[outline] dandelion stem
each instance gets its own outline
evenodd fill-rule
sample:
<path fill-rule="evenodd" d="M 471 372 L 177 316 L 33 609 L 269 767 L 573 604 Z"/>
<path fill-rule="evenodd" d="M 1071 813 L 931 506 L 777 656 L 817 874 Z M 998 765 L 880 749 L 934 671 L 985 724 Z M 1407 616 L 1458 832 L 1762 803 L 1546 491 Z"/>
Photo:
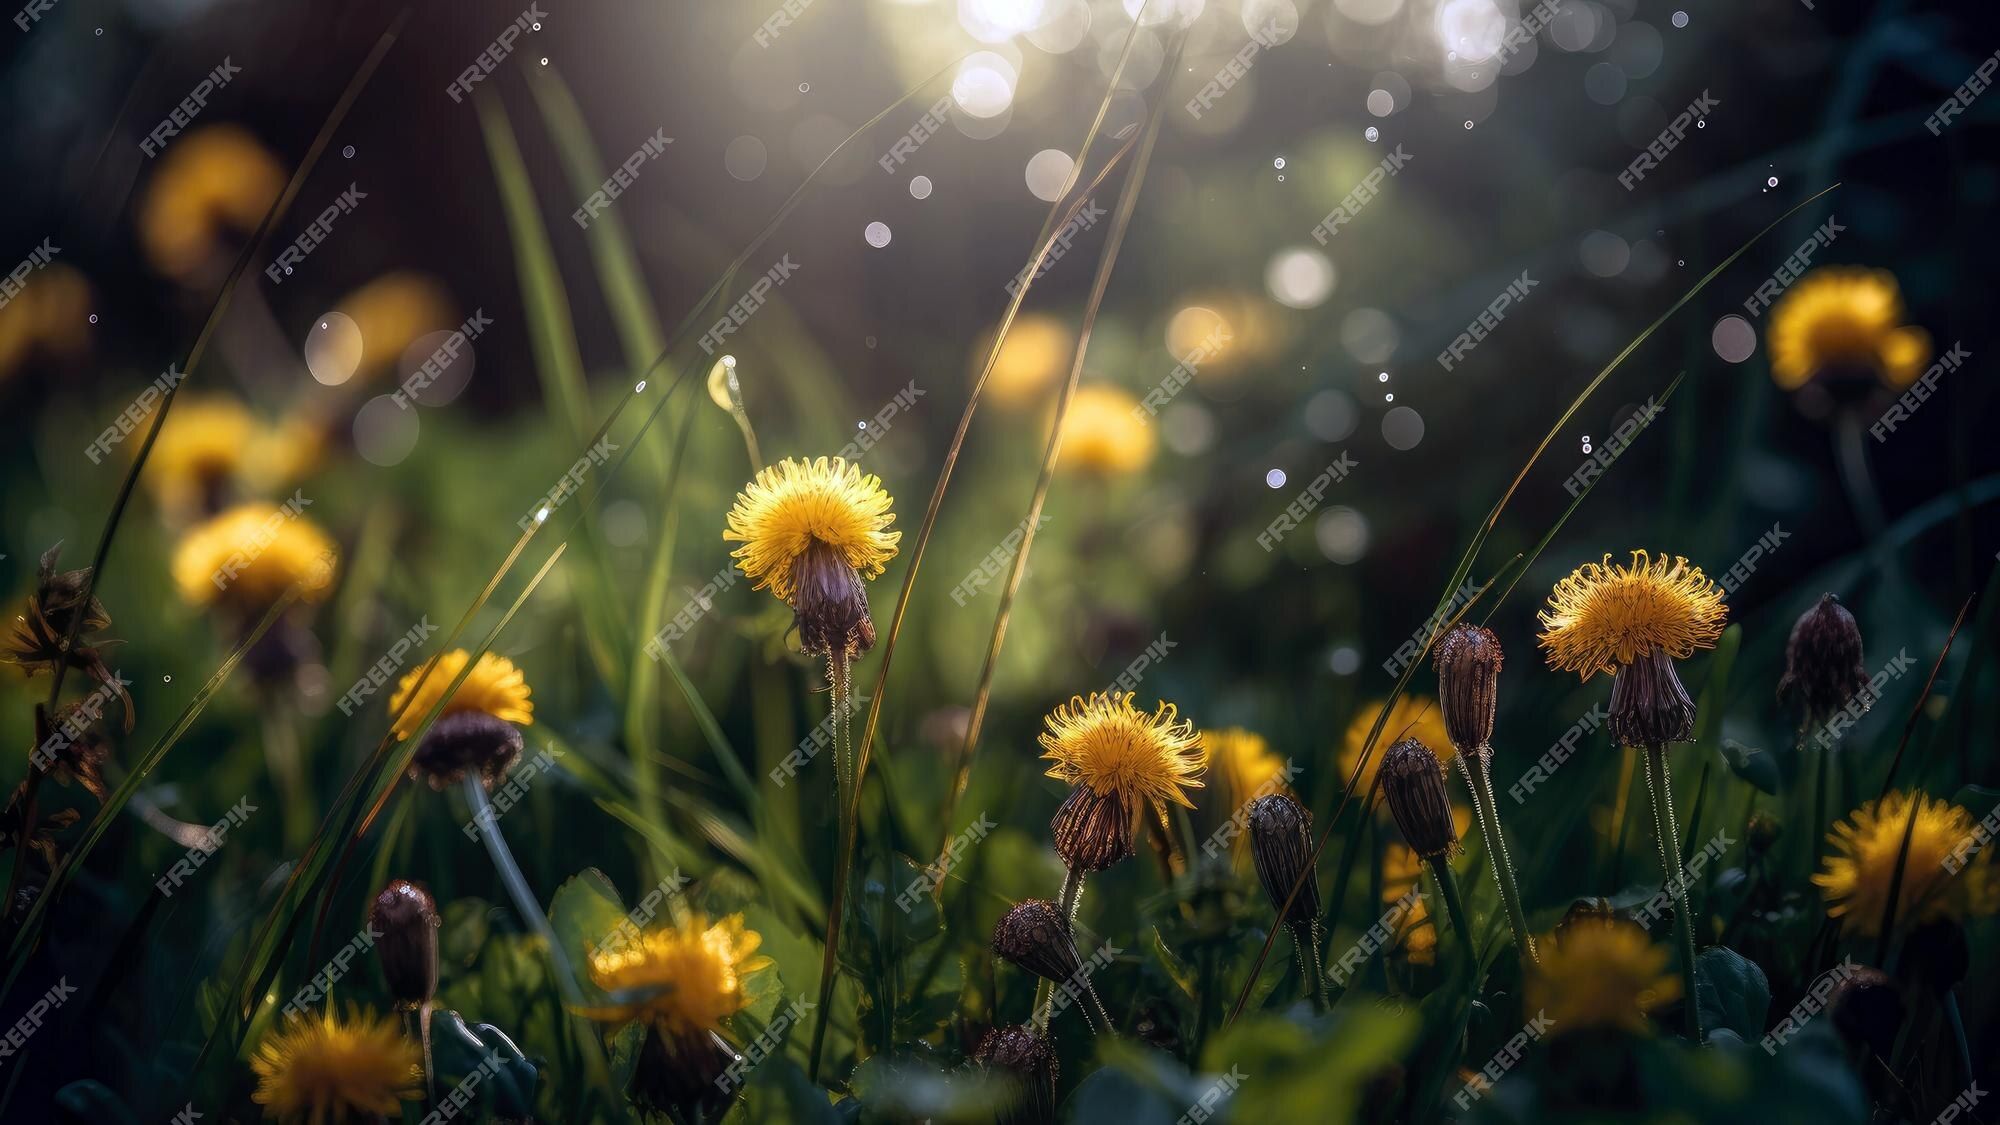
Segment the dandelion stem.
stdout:
<path fill-rule="evenodd" d="M 1468 956 L 1475 956 L 1473 933 L 1457 880 L 1445 856 L 1441 854 L 1424 858 L 1431 868 L 1453 927 L 1460 937 Z"/>
<path fill-rule="evenodd" d="M 1538 959 L 1533 939 L 1528 930 L 1512 864 L 1507 851 L 1491 780 L 1490 747 L 1482 747 L 1469 756 L 1461 753 L 1458 757 L 1467 777 L 1483 842 L 1496 875 L 1496 880 L 1517 947 L 1525 963 L 1537 963 Z"/>
<path fill-rule="evenodd" d="M 582 1006 L 583 999 L 565 954 L 558 942 L 552 927 L 512 855 L 499 828 L 498 816 L 492 809 L 485 787 L 477 774 L 467 774 L 462 784 L 474 813 L 474 822 L 480 826 L 479 836 L 486 846 L 490 858 L 524 922 L 546 945 L 566 1002 L 574 1006 Z"/>
<path fill-rule="evenodd" d="M 1673 815 L 1669 772 L 1663 747 L 1645 748 L 1648 790 L 1667 888 L 1673 895 L 1676 906 L 1676 930 L 1681 949 L 1685 1023 L 1689 1036 L 1697 1045 L 1704 1040 L 1698 1005 L 1693 922 L 1682 866 L 1681 851 Z"/>
<path fill-rule="evenodd" d="M 1291 929 L 1305 992 L 1316 1013 L 1324 1013 L 1328 1004 L 1325 979 L 1321 958 L 1319 930 L 1317 920 L 1293 922 Z"/>
<path fill-rule="evenodd" d="M 1058 903 L 1058 909 L 1070 933 L 1074 933 L 1076 916 L 1080 907 L 1080 900 L 1085 874 L 1081 867 L 1069 867 L 1067 872 Z"/>

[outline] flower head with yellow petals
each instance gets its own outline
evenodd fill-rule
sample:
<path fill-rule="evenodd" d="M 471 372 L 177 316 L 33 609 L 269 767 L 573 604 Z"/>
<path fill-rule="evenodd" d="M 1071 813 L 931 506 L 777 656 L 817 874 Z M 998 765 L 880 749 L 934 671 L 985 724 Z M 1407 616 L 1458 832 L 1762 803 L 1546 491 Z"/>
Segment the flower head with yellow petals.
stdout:
<path fill-rule="evenodd" d="M 523 739 L 517 726 L 532 725 L 531 691 L 523 672 L 505 657 L 489 652 L 482 654 L 425 735 L 411 764 L 409 776 L 426 780 L 438 791 L 476 771 L 490 791 L 502 780 L 522 751 Z M 456 648 L 404 675 L 388 704 L 397 740 L 408 739 L 468 664 L 470 653 Z"/>
<path fill-rule="evenodd" d="M 1652 943 L 1645 930 L 1628 920 L 1606 917 L 1581 917 L 1536 943 L 1541 957 L 1527 983 L 1524 1009 L 1539 1012 L 1552 1023 L 1556 1034 L 1614 1028 L 1642 1034 L 1649 1029 L 1646 1014 L 1682 996 L 1681 981 L 1668 971 L 1669 951 Z"/>
<path fill-rule="evenodd" d="M 279 1120 L 322 1122 L 400 1117 L 401 1102 L 421 1097 L 422 1054 L 417 1044 L 405 1037 L 395 1021 L 354 1010 L 344 1021 L 331 1012 L 316 1016 L 295 1016 L 266 1037 L 251 1062 L 259 1084 L 252 1098 Z"/>
<path fill-rule="evenodd" d="M 727 517 L 723 540 L 741 543 L 731 554 L 756 589 L 768 588 L 794 609 L 805 651 L 850 656 L 871 647 L 874 639 L 863 580 L 878 577 L 895 554 L 902 533 L 892 530 L 891 499 L 876 478 L 840 457 L 784 461 L 762 470 L 738 495 Z"/>
<path fill-rule="evenodd" d="M 1289 771 L 1287 763 L 1276 755 L 1262 736 L 1240 727 L 1201 731 L 1199 736 L 1204 766 L 1209 772 L 1225 779 L 1232 805 L 1240 806 L 1259 796 L 1269 793 L 1289 792 Z"/>
<path fill-rule="evenodd" d="M 248 234 L 256 229 L 285 186 L 285 172 L 271 153 L 246 131 L 233 125 L 203 127 L 176 140 L 167 150 L 143 197 L 137 220 L 141 244 L 155 269 L 182 282 L 198 282 L 227 264 L 226 233 Z"/>
<path fill-rule="evenodd" d="M 1652 558 L 1644 550 L 1634 550 L 1629 565 L 1613 565 L 1607 553 L 1600 563 L 1586 563 L 1557 583 L 1538 618 L 1544 630 L 1538 638 L 1553 669 L 1578 673 L 1585 681 L 1598 672 L 1612 673 L 1657 650 L 1674 659 L 1685 659 L 1698 649 L 1713 648 L 1722 631 L 1727 615 L 1722 589 L 1680 556 Z"/>
<path fill-rule="evenodd" d="M 1908 848 L 1897 893 L 1896 922 L 1912 924 L 1984 914 L 1995 910 L 1997 886 L 1989 863 L 1969 862 L 1960 848 L 1974 839 L 1975 821 L 1965 808 L 1921 793 L 1894 791 L 1878 802 L 1867 803 L 1837 825 L 1827 838 L 1835 853 L 1825 858 L 1823 870 L 1811 876 L 1828 902 L 1828 912 L 1849 931 L 1868 936 L 1879 935 L 1907 832 Z"/>
<path fill-rule="evenodd" d="M 1155 804 L 1173 803 L 1193 808 L 1184 790 L 1204 784 L 1198 779 L 1204 768 L 1201 740 L 1190 721 L 1179 719 L 1175 705 L 1162 701 L 1150 715 L 1133 706 L 1134 693 L 1118 694 L 1092 693 L 1088 698 L 1074 697 L 1045 717 L 1046 731 L 1039 736 L 1043 759 L 1051 761 L 1047 776 L 1103 794 L 1116 791 L 1133 804 L 1142 799 Z"/>
<path fill-rule="evenodd" d="M 636 1019 L 669 1036 L 684 1037 L 714 1031 L 749 1002 L 743 988 L 745 976 L 773 964 L 770 958 L 756 954 L 762 937 L 745 927 L 743 915 L 731 915 L 712 924 L 698 914 L 682 922 L 649 930 L 630 941 L 610 943 L 591 958 L 590 973 L 594 984 L 614 998 L 614 1004 L 587 1012 L 592 1019 L 620 1025 Z"/>
<path fill-rule="evenodd" d="M 1773 310 L 1768 335 L 1772 378 L 1785 390 L 1799 390 L 1819 376 L 1865 376 L 1896 390 L 1909 385 L 1922 371 L 1930 355 L 1930 339 L 1923 330 L 1903 325 L 1904 312 L 1897 282 L 1889 271 L 1852 267 L 1823 267 L 1808 274 L 1790 289 Z"/>
<path fill-rule="evenodd" d="M 1124 388 L 1106 384 L 1089 384 L 1078 387 L 1064 415 L 1058 464 L 1062 469 L 1111 476 L 1127 475 L 1145 468 L 1155 456 L 1157 439 L 1154 428 L 1139 416 L 1140 402 Z"/>
<path fill-rule="evenodd" d="M 329 537 L 301 513 L 306 501 L 296 497 L 282 506 L 259 502 L 238 505 L 196 526 L 183 536 L 172 558 L 172 575 L 184 599 L 197 607 L 223 600 L 242 609 L 261 610 L 297 583 L 304 601 L 319 602 L 331 591 L 339 553 Z"/>

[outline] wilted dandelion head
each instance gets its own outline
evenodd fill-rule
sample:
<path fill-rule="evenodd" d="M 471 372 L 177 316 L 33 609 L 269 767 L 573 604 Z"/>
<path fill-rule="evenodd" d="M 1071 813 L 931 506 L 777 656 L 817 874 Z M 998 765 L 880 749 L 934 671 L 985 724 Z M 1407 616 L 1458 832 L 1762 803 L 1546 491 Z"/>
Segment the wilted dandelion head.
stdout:
<path fill-rule="evenodd" d="M 1684 659 L 1698 649 L 1713 648 L 1728 616 L 1721 589 L 1684 558 L 1663 556 L 1655 560 L 1642 550 L 1634 550 L 1629 565 L 1615 566 L 1607 553 L 1599 563 L 1586 563 L 1557 583 L 1538 618 L 1545 631 L 1538 636 L 1552 669 L 1577 672 L 1584 680 L 1599 672 L 1612 673 L 1656 649 L 1674 659 Z"/>
<path fill-rule="evenodd" d="M 1846 706 L 1869 679 L 1864 665 L 1863 642 L 1856 620 L 1832 593 L 1825 593 L 1816 605 L 1798 618 L 1788 638 L 1785 670 L 1777 686 L 1778 699 L 1799 709 L 1804 724 L 1811 724 Z"/>
<path fill-rule="evenodd" d="M 1380 734 L 1356 785 L 1355 794 L 1364 796 L 1372 789 L 1385 750 L 1400 738 L 1414 738 L 1428 748 L 1439 750 L 1449 758 L 1452 744 L 1437 701 L 1421 696 L 1406 693 L 1399 696 L 1390 708 Z M 1352 776 L 1378 717 L 1382 715 L 1385 703 L 1376 700 L 1360 709 L 1346 728 L 1339 759 L 1339 769 L 1343 784 Z"/>
<path fill-rule="evenodd" d="M 1682 996 L 1681 981 L 1668 971 L 1669 951 L 1652 943 L 1646 931 L 1631 921 L 1598 915 L 1574 918 L 1568 926 L 1536 942 L 1541 958 L 1527 982 L 1524 1009 L 1541 1013 L 1552 1022 L 1554 1035 L 1612 1027 L 1642 1034 L 1648 1030 L 1646 1014 Z"/>
<path fill-rule="evenodd" d="M 1458 834 L 1441 761 L 1429 747 L 1414 739 L 1403 739 L 1384 752 L 1381 765 L 1381 790 L 1397 825 L 1412 848 L 1422 857 L 1431 858 L 1457 852 Z"/>
<path fill-rule="evenodd" d="M 742 543 L 731 554 L 755 588 L 767 588 L 793 608 L 805 651 L 847 658 L 871 648 L 875 637 L 862 580 L 877 578 L 895 555 L 901 532 L 890 530 L 892 501 L 878 480 L 840 457 L 802 461 L 785 460 L 760 471 L 738 496 L 728 516 L 723 539 Z"/>
<path fill-rule="evenodd" d="M 1193 808 L 1185 790 L 1203 785 L 1199 779 L 1204 767 L 1200 738 L 1190 721 L 1180 719 L 1173 704 L 1161 701 L 1151 714 L 1140 711 L 1133 704 L 1134 693 L 1092 693 L 1088 698 L 1074 697 L 1045 717 L 1046 730 L 1039 737 L 1044 759 L 1053 762 L 1046 775 L 1101 795 L 1116 791 L 1134 808 L 1141 799 L 1155 804 L 1174 803 Z"/>
<path fill-rule="evenodd" d="M 260 1083 L 252 1098 L 278 1119 L 323 1122 L 400 1117 L 400 1102 L 420 1097 L 421 1055 L 418 1045 L 405 1037 L 393 1018 L 377 1018 L 365 1012 L 352 1011 L 344 1021 L 331 1012 L 316 1016 L 295 1016 L 265 1037 L 251 1063 Z"/>
<path fill-rule="evenodd" d="M 1058 464 L 1063 470 L 1111 476 L 1129 475 L 1145 468 L 1155 456 L 1157 443 L 1155 427 L 1134 413 L 1140 402 L 1124 388 L 1106 384 L 1089 384 L 1078 387 L 1064 416 Z"/>
<path fill-rule="evenodd" d="M 1044 979 L 1061 982 L 1074 978 L 1081 968 L 1081 961 L 1075 949 L 1066 920 L 1053 902 L 1029 898 L 1010 908 L 995 925 L 991 941 L 994 952 L 1011 963 Z"/>
<path fill-rule="evenodd" d="M 1461 623 L 1444 634 L 1433 650 L 1433 661 L 1439 682 L 1439 705 L 1449 736 L 1450 744 L 1463 754 L 1489 748 L 1497 709 L 1497 683 L 1505 657 L 1498 638 L 1490 629 Z"/>
<path fill-rule="evenodd" d="M 1897 894 L 1896 922 L 1912 925 L 1942 919 L 1961 920 L 1972 915 L 1994 911 L 1997 886 L 1989 863 L 1978 862 L 1972 852 L 1974 820 L 1965 808 L 1918 792 L 1893 791 L 1881 800 L 1863 805 L 1834 827 L 1827 840 L 1834 850 L 1811 880 L 1822 889 L 1830 916 L 1841 920 L 1843 929 L 1866 936 L 1878 936 L 1907 832 L 1908 849 Z"/>
<path fill-rule="evenodd" d="M 531 690 L 522 671 L 506 657 L 488 651 L 481 656 L 440 713 L 440 719 L 467 712 L 479 712 L 510 724 L 532 725 Z M 394 728 L 398 739 L 407 739 L 463 670 L 471 657 L 466 649 L 454 649 L 440 655 L 432 665 L 420 666 L 404 675 L 387 705 L 391 716 L 399 715 Z"/>
<path fill-rule="evenodd" d="M 1869 376 L 1892 388 L 1904 388 L 1918 377 L 1930 355 L 1930 339 L 1923 330 L 1902 325 L 1904 312 L 1897 281 L 1887 270 L 1835 266 L 1816 269 L 1793 286 L 1772 310 L 1768 338 L 1772 377 L 1785 390 L 1798 390 L 1818 376 Z"/>
<path fill-rule="evenodd" d="M 635 941 L 598 951 L 590 962 L 590 974 L 597 987 L 619 999 L 615 1004 L 586 1012 L 593 1019 L 617 1025 L 638 1020 L 671 1037 L 684 1038 L 721 1029 L 724 1021 L 747 1005 L 743 978 L 772 964 L 771 958 L 757 954 L 762 936 L 746 928 L 741 913 L 711 923 L 699 913 L 676 925 L 672 923 L 646 931 Z"/>
<path fill-rule="evenodd" d="M 231 124 L 201 128 L 176 139 L 166 150 L 143 196 L 138 219 L 140 241 L 153 267 L 175 280 L 196 281 L 203 267 L 214 263 L 226 233 L 247 234 L 255 230 L 285 185 L 284 171 L 272 155 L 248 132 Z"/>
<path fill-rule="evenodd" d="M 221 601 L 259 612 L 297 582 L 303 601 L 319 602 L 332 590 L 338 555 L 332 540 L 303 514 L 264 502 L 250 502 L 230 509 L 190 529 L 177 545 L 170 568 L 183 599 L 198 607 Z"/>
<path fill-rule="evenodd" d="M 1260 881 L 1274 909 L 1282 912 L 1282 919 L 1293 926 L 1317 927 L 1321 904 L 1316 881 L 1309 872 L 1312 862 L 1311 819 L 1309 811 L 1289 794 L 1275 793 L 1257 798 L 1248 808 L 1250 851 Z M 1289 895 L 1290 910 L 1284 909 Z"/>

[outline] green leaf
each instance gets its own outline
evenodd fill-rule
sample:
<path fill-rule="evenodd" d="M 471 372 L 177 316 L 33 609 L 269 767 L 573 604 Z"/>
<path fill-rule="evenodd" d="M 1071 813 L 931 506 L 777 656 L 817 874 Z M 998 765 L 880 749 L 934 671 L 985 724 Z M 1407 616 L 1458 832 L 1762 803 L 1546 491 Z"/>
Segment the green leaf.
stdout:
<path fill-rule="evenodd" d="M 1774 757 L 1763 750 L 1746 746 L 1732 739 L 1724 738 L 1719 751 L 1731 771 L 1758 790 L 1768 795 L 1776 795 L 1781 785 L 1781 771 Z"/>
<path fill-rule="evenodd" d="M 1769 983 L 1762 969 L 1753 962 L 1726 947 L 1715 946 L 1701 952 L 1696 958 L 1698 1007 L 1703 1027 L 1710 1029 L 1726 1028 L 1745 1041 L 1761 1037 L 1771 999 Z"/>
<path fill-rule="evenodd" d="M 1196 999 L 1196 986 L 1193 972 L 1173 953 L 1160 933 L 1158 927 L 1150 927 L 1147 945 L 1166 974 L 1182 991 L 1191 1002 Z"/>

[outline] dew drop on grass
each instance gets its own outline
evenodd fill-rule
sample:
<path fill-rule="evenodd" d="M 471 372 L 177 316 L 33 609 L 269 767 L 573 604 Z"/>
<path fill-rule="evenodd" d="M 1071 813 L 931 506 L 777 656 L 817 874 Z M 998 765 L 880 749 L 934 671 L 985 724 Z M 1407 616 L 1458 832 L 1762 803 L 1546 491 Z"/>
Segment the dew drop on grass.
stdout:
<path fill-rule="evenodd" d="M 165 683 L 172 683 L 172 675 L 163 675 L 162 682 Z"/>
<path fill-rule="evenodd" d="M 1273 165 L 1274 169 L 1283 170 L 1286 166 L 1286 160 L 1281 156 L 1274 158 Z"/>
<path fill-rule="evenodd" d="M 88 322 L 92 324 L 98 323 L 99 318 L 97 314 L 93 313 L 88 315 Z"/>
<path fill-rule="evenodd" d="M 803 82 L 799 84 L 798 89 L 800 93 L 810 93 L 810 86 L 809 82 Z"/>
<path fill-rule="evenodd" d="M 1767 177 L 1767 187 L 1777 187 L 1779 184 L 1779 179 L 1775 176 Z"/>
<path fill-rule="evenodd" d="M 1464 128 L 1469 131 L 1475 126 L 1472 120 L 1466 120 L 1464 123 Z"/>
<path fill-rule="evenodd" d="M 356 151 L 353 145 L 348 145 L 343 147 L 342 154 L 344 158 L 351 159 L 354 157 Z"/>
<path fill-rule="evenodd" d="M 542 24 L 539 22 L 534 22 L 531 26 L 531 30 L 539 32 L 542 28 Z"/>
<path fill-rule="evenodd" d="M 1677 11 L 1672 14 L 1671 21 L 1674 27 L 1679 28 L 1684 28 L 1688 26 L 1689 18 L 1687 11 Z"/>
<path fill-rule="evenodd" d="M 1380 137 L 1379 129 L 1373 126 L 1371 126 L 1365 129 L 1364 134 L 1365 139 L 1370 142 L 1376 142 Z"/>
<path fill-rule="evenodd" d="M 1581 451 L 1585 454 L 1590 454 L 1592 451 L 1592 442 L 1590 436 L 1586 434 L 1581 438 Z"/>

